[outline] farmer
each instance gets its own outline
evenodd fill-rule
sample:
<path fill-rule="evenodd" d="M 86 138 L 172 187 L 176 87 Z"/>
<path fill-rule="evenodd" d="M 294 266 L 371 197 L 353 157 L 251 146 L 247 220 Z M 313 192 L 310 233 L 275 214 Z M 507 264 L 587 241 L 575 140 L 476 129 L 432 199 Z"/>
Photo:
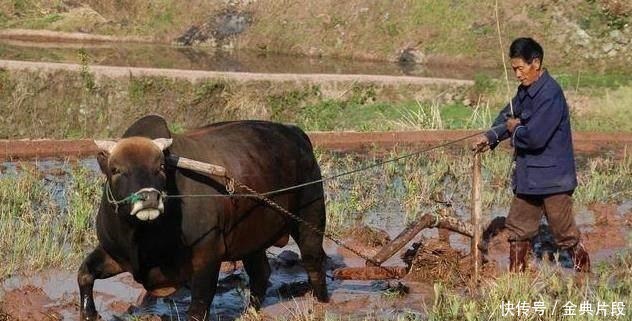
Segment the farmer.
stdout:
<path fill-rule="evenodd" d="M 502 140 L 509 139 L 515 150 L 515 166 L 512 183 L 514 195 L 506 222 L 506 227 L 509 232 L 508 240 L 510 244 L 510 272 L 523 272 L 526 267 L 526 258 L 530 248 L 530 240 L 538 233 L 541 216 L 545 214 L 556 242 L 561 249 L 567 249 L 571 257 L 575 270 L 579 272 L 590 272 L 590 257 L 580 242 L 580 233 L 576 225 L 573 213 L 572 195 L 577 183 L 570 124 L 569 111 L 562 89 L 543 67 L 543 48 L 532 38 L 517 38 L 512 43 L 509 50 L 512 68 L 520 84 L 511 105 L 506 106 L 500 113 L 494 122 L 492 128 L 476 140 L 475 148 L 482 152 L 496 147 Z"/>

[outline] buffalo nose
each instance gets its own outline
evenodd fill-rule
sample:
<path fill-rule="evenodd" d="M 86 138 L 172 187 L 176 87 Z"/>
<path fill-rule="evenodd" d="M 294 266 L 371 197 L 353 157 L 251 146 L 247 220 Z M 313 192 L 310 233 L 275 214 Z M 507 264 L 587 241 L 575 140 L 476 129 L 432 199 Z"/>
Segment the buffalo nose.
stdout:
<path fill-rule="evenodd" d="M 146 191 L 139 191 L 138 194 L 143 205 L 143 208 L 158 208 L 161 196 L 159 192 L 157 191 L 150 191 L 144 190 Z"/>

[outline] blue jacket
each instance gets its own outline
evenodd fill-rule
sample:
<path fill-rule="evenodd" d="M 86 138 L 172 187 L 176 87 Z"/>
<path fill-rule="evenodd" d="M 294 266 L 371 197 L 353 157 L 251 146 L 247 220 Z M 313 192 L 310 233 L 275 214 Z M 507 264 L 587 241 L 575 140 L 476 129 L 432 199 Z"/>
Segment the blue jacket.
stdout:
<path fill-rule="evenodd" d="M 512 136 L 506 128 L 505 122 L 511 115 L 509 104 L 504 108 L 493 123 L 493 128 L 485 133 L 492 149 L 501 141 L 510 138 L 515 150 L 515 167 L 513 175 L 513 191 L 518 194 L 545 195 L 571 191 L 577 186 L 577 182 L 570 123 L 569 110 L 562 90 L 558 83 L 545 70 L 538 80 L 528 87 L 519 86 L 516 96 L 512 99 L 515 115 L 520 118 L 521 124 L 517 126 Z"/>

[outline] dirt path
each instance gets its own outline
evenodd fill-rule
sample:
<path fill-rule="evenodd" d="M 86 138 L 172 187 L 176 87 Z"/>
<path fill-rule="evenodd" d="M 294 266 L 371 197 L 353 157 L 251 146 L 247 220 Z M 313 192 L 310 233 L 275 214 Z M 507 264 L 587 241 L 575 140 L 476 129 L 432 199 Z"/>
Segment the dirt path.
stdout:
<path fill-rule="evenodd" d="M 45 30 L 19 29 L 7 29 L 3 30 L 0 30 L 0 39 L 24 40 L 33 41 L 60 42 L 85 42 L 93 43 L 97 42 L 102 43 L 156 43 L 156 40 L 151 37 L 135 36 L 118 36 L 100 35 L 75 32 L 64 32 Z"/>
<path fill-rule="evenodd" d="M 308 74 L 274 73 L 226 72 L 194 70 L 127 67 L 92 65 L 88 69 L 97 76 L 103 76 L 113 78 L 136 76 L 154 76 L 184 79 L 192 81 L 197 81 L 205 79 L 223 79 L 237 81 L 309 82 L 314 83 L 347 82 L 389 84 L 434 85 L 444 85 L 467 86 L 473 85 L 474 81 L 457 79 L 378 75 L 348 74 Z M 0 68 L 12 70 L 55 71 L 63 70 L 80 71 L 82 66 L 78 64 L 18 61 L 14 60 L 0 60 Z"/>
<path fill-rule="evenodd" d="M 363 151 L 375 149 L 380 150 L 398 148 L 419 149 L 458 139 L 476 133 L 475 131 L 455 130 L 430 130 L 426 131 L 392 132 L 313 132 L 308 134 L 314 145 L 318 148 L 339 151 Z M 97 150 L 92 140 L 86 139 L 79 140 L 0 140 L 0 159 L 7 160 L 29 159 L 50 157 L 71 158 L 84 157 L 96 154 Z M 594 153 L 602 151 L 613 151 L 618 154 L 622 154 L 626 146 L 632 146 L 632 132 L 609 133 L 577 132 L 573 136 L 575 151 L 583 153 Z M 471 142 L 466 140 L 457 144 L 463 146 Z M 507 148 L 508 144 L 502 144 Z"/>

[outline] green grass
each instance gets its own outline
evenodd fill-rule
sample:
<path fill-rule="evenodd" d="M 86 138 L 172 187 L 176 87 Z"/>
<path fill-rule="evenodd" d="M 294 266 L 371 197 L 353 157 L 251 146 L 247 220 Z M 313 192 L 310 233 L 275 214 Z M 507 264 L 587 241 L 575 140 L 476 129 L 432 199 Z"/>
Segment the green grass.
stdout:
<path fill-rule="evenodd" d="M 218 121 L 241 119 L 264 119 L 296 124 L 308 131 L 376 131 L 442 129 L 487 129 L 503 104 L 504 95 L 499 81 L 479 76 L 473 87 L 395 85 L 362 84 L 351 82 L 320 84 L 256 81 L 243 83 L 216 79 L 211 79 L 195 83 L 162 77 L 130 77 L 115 79 L 97 76 L 90 71 L 89 61 L 94 58 L 79 50 L 76 55 L 83 62 L 81 72 L 67 72 L 37 73 L 0 70 L 0 128 L 0 138 L 70 138 L 115 137 L 124 131 L 131 120 L 150 113 L 156 113 L 165 116 L 169 122 L 178 124 L 179 131 L 194 128 Z M 604 131 L 632 131 L 632 113 L 627 112 L 632 101 L 632 86 L 623 86 L 614 88 L 602 87 L 598 88 L 584 87 L 565 90 L 571 107 L 573 130 Z M 463 105 L 465 99 L 473 102 L 473 106 Z"/>
<path fill-rule="evenodd" d="M 465 295 L 444 287 L 439 284 L 435 284 L 435 296 L 434 303 L 429 310 L 429 320 L 566 320 L 629 320 L 632 301 L 632 256 L 629 252 L 617 257 L 613 263 L 602 263 L 596 270 L 593 276 L 582 283 L 554 267 L 542 266 L 535 275 L 521 274 L 504 274 L 497 279 L 486 282 L 471 295 Z M 530 306 L 535 302 L 542 302 L 546 308 L 542 317 L 536 315 L 532 309 L 528 316 L 518 317 L 514 309 L 514 316 L 502 315 L 508 312 L 500 307 L 508 303 L 517 304 L 523 302 Z M 586 314 L 580 316 L 579 307 L 583 303 L 591 304 L 593 311 L 597 310 L 598 303 L 608 304 L 606 315 L 593 316 Z M 623 317 L 616 318 L 611 315 L 613 302 L 621 302 L 625 305 Z M 563 307 L 569 302 L 575 305 L 575 315 L 563 316 L 565 311 Z"/>
<path fill-rule="evenodd" d="M 569 91 L 579 88 L 590 89 L 598 88 L 596 89 L 614 89 L 632 84 L 632 75 L 618 71 L 596 72 L 588 70 L 580 71 L 569 72 L 561 71 L 554 73 L 553 76 L 564 89 L 564 90 Z"/>
<path fill-rule="evenodd" d="M 72 262 L 78 263 L 88 246 L 94 244 L 96 237 L 92 222 L 95 214 L 98 185 L 99 182 L 94 175 L 77 167 L 71 172 L 72 178 L 62 198 L 66 200 L 68 206 L 61 207 L 57 197 L 38 171 L 28 165 L 17 175 L 0 175 L 0 234 L 0 255 L 5 259 L 0 267 L 0 280 L 17 273 L 22 274 L 54 267 L 69 268 Z"/>
<path fill-rule="evenodd" d="M 616 89 L 606 89 L 593 95 L 582 109 L 573 111 L 572 115 L 573 129 L 578 130 L 601 131 L 632 131 L 632 115 L 630 107 L 632 104 L 632 87 L 629 86 L 625 87 L 620 87 Z"/>
<path fill-rule="evenodd" d="M 421 214 L 434 212 L 442 207 L 436 201 L 448 201 L 459 207 L 468 208 L 471 188 L 471 153 L 466 149 L 457 148 L 450 151 L 431 152 L 414 156 L 373 168 L 369 170 L 325 182 L 326 198 L 329 231 L 338 235 L 346 234 L 349 228 L 361 224 L 363 219 L 373 216 L 388 218 L 398 217 L 404 222 L 410 222 Z M 574 195 L 575 205 L 577 209 L 597 203 L 619 203 L 632 198 L 632 156 L 626 151 L 621 159 L 606 155 L 589 157 L 586 161 L 579 162 L 578 169 L 579 185 Z M 482 161 L 482 206 L 487 213 L 499 209 L 507 209 L 513 196 L 510 185 L 511 181 L 511 152 L 502 150 L 484 154 Z M 379 157 L 354 154 L 338 155 L 334 153 L 318 152 L 318 159 L 325 177 L 368 166 L 376 162 L 399 157 L 401 153 L 392 153 Z"/>

